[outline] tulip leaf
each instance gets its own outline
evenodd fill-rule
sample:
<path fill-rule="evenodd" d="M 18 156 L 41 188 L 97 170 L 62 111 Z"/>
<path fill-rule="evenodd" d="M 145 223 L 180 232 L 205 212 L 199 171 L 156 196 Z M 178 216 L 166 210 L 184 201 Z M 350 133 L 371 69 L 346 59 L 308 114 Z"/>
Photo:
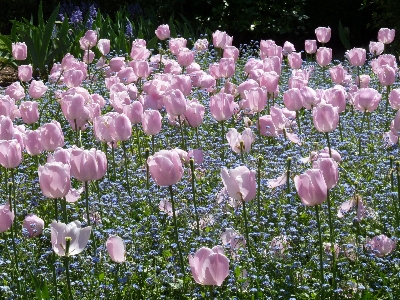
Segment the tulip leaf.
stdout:
<path fill-rule="evenodd" d="M 147 44 L 147 48 L 150 49 L 156 49 L 158 40 L 157 36 L 153 37 Z"/>
<path fill-rule="evenodd" d="M 39 59 L 42 61 L 39 63 L 43 63 L 46 59 L 47 54 L 51 37 L 52 35 L 53 30 L 60 6 L 61 5 L 58 5 L 53 12 L 47 22 L 46 26 L 45 26 L 43 35 L 40 40 L 41 47 L 40 45 Z M 42 65 L 38 67 L 41 69 L 45 66 L 43 65 Z"/>
<path fill-rule="evenodd" d="M 339 36 L 341 41 L 343 45 L 346 49 L 351 49 L 351 47 L 349 39 L 349 35 L 345 28 L 342 25 L 340 19 L 339 21 L 338 29 L 339 31 Z"/>

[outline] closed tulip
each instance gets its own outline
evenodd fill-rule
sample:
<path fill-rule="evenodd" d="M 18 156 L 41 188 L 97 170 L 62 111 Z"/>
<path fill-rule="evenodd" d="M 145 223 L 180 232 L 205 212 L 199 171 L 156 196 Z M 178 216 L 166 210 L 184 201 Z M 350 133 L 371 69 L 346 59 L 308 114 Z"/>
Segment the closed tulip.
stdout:
<path fill-rule="evenodd" d="M 164 103 L 166 110 L 170 115 L 175 116 L 179 116 L 184 114 L 186 110 L 186 100 L 183 94 L 180 90 L 174 89 L 175 90 L 170 90 L 164 94 L 163 101 L 164 99 Z"/>
<path fill-rule="evenodd" d="M 158 39 L 163 40 L 168 39 L 170 36 L 170 32 L 169 25 L 167 24 L 162 24 L 164 25 L 159 25 L 157 29 L 156 28 L 155 33 Z"/>
<path fill-rule="evenodd" d="M 371 249 L 375 255 L 379 257 L 383 257 L 391 253 L 396 247 L 396 242 L 385 235 L 382 234 L 378 236 L 373 237 L 375 238 L 369 239 L 367 237 L 366 244 L 367 248 Z"/>
<path fill-rule="evenodd" d="M 210 111 L 212 115 L 212 117 L 218 121 L 228 120 L 232 117 L 234 110 L 235 107 L 232 95 L 224 93 L 219 93 L 215 95 L 210 97 Z"/>
<path fill-rule="evenodd" d="M 64 145 L 64 136 L 60 123 L 54 120 L 52 122 L 48 123 L 45 124 L 40 127 L 40 138 L 43 149 L 47 151 L 53 151 L 57 149 L 59 147 L 63 147 Z"/>
<path fill-rule="evenodd" d="M 94 180 L 98 180 L 102 178 L 105 174 L 107 170 L 107 162 L 105 154 L 101 151 L 93 148 L 90 150 L 86 150 L 76 147 L 71 149 L 71 159 L 70 163 L 71 167 L 71 176 L 82 182 L 86 182 Z"/>
<path fill-rule="evenodd" d="M 363 66 L 366 60 L 366 50 L 362 48 L 354 48 L 352 49 L 347 51 L 346 53 L 346 57 L 348 58 L 350 65 L 355 66 Z"/>
<path fill-rule="evenodd" d="M 221 175 L 223 183 L 230 197 L 236 200 L 248 202 L 256 197 L 256 190 L 255 171 L 253 170 L 250 171 L 246 166 L 240 166 L 233 169 L 221 168 Z"/>
<path fill-rule="evenodd" d="M 360 88 L 356 93 L 354 99 L 354 104 L 356 108 L 357 109 L 362 112 L 371 112 L 375 110 L 378 106 L 382 96 L 379 92 L 372 88 Z"/>
<path fill-rule="evenodd" d="M 28 234 L 28 237 L 37 237 L 41 235 L 43 231 L 44 227 L 44 220 L 39 217 L 33 214 L 28 214 L 25 218 L 22 225 L 23 229 L 25 229 Z"/>
<path fill-rule="evenodd" d="M 232 45 L 233 37 L 228 35 L 226 32 L 221 31 L 217 30 L 212 35 L 213 40 L 213 44 L 215 48 L 220 48 L 224 49 L 226 46 L 230 46 Z"/>
<path fill-rule="evenodd" d="M 148 158 L 147 162 L 150 174 L 153 179 L 157 185 L 162 186 L 170 186 L 175 184 L 181 180 L 183 173 L 183 169 L 180 157 L 179 158 L 178 152 L 170 150 L 161 150 Z"/>
<path fill-rule="evenodd" d="M 284 92 L 283 99 L 283 101 L 287 109 L 291 111 L 296 111 L 300 110 L 303 106 L 304 101 L 300 91 L 298 88 L 293 88 Z"/>
<path fill-rule="evenodd" d="M 287 55 L 295 51 L 296 51 L 295 48 L 293 44 L 287 41 L 286 40 L 282 48 L 282 49 L 285 54 L 286 55 Z"/>
<path fill-rule="evenodd" d="M 102 55 L 104 56 L 108 54 L 110 51 L 110 40 L 108 39 L 100 39 L 97 44 L 97 47 Z"/>
<path fill-rule="evenodd" d="M 162 118 L 160 112 L 157 110 L 147 110 L 143 112 L 142 119 L 142 124 L 143 130 L 146 135 L 154 135 L 158 134 L 161 130 L 162 124 L 161 125 Z"/>
<path fill-rule="evenodd" d="M 187 41 L 186 39 L 182 38 L 171 38 L 169 41 L 169 48 L 172 54 L 177 55 L 179 54 L 180 49 L 186 47 Z"/>
<path fill-rule="evenodd" d="M 219 64 L 219 77 L 226 78 L 232 77 L 235 73 L 235 62 L 233 58 L 221 58 Z"/>
<path fill-rule="evenodd" d="M 294 180 L 296 189 L 301 200 L 304 205 L 309 206 L 313 206 L 321 204 L 326 200 L 327 196 L 327 186 L 325 181 L 323 175 L 322 171 L 318 169 L 311 169 L 300 175 L 295 176 Z"/>
<path fill-rule="evenodd" d="M 15 139 L 11 140 L 0 140 L 0 165 L 1 165 L 5 168 L 16 168 L 21 163 L 22 159 L 22 155 L 21 146 L 19 142 Z"/>
<path fill-rule="evenodd" d="M 34 101 L 25 101 L 20 103 L 20 111 L 21 117 L 24 123 L 27 124 L 32 124 L 38 121 L 39 117 L 38 104 L 38 102 Z"/>
<path fill-rule="evenodd" d="M 0 140 L 12 140 L 14 136 L 14 126 L 12 121 L 9 117 L 1 115 L 0 116 Z"/>
<path fill-rule="evenodd" d="M 132 134 L 132 125 L 128 117 L 124 114 L 119 114 L 115 116 L 113 120 L 114 124 L 115 132 L 113 132 L 113 139 L 114 143 L 116 143 L 120 141 L 128 141 Z"/>
<path fill-rule="evenodd" d="M 324 179 L 327 186 L 327 189 L 331 189 L 336 186 L 339 178 L 338 165 L 334 159 L 332 158 L 320 158 L 313 162 L 312 166 L 314 169 L 318 169 L 322 172 L 323 176 Z"/>
<path fill-rule="evenodd" d="M 29 94 L 32 98 L 37 99 L 41 98 L 46 91 L 47 91 L 48 87 L 44 85 L 45 84 L 41 81 L 32 80 L 32 81 L 29 87 Z"/>
<path fill-rule="evenodd" d="M 272 118 L 271 115 L 267 115 L 259 118 L 258 123 L 258 127 L 260 131 L 260 134 L 264 136 L 272 136 L 277 137 L 278 135 L 278 131 L 276 128 Z"/>
<path fill-rule="evenodd" d="M 179 51 L 177 56 L 177 60 L 180 66 L 188 67 L 194 60 L 194 52 L 189 49 L 185 47 L 181 47 Z"/>
<path fill-rule="evenodd" d="M 342 84 L 342 83 L 344 80 L 347 73 L 346 71 L 341 64 L 340 64 L 329 69 L 331 80 L 336 84 Z"/>
<path fill-rule="evenodd" d="M 329 27 L 319 27 L 315 29 L 315 33 L 318 41 L 323 44 L 328 43 L 331 37 L 331 28 Z"/>
<path fill-rule="evenodd" d="M 274 93 L 276 90 L 277 89 L 280 77 L 275 71 L 271 71 L 263 73 L 259 79 L 260 86 L 265 88 L 268 93 Z"/>
<path fill-rule="evenodd" d="M 15 60 L 25 60 L 27 57 L 27 46 L 24 41 L 23 43 L 18 42 L 16 43 L 12 43 L 12 55 Z"/>
<path fill-rule="evenodd" d="M 377 56 L 383 53 L 384 49 L 384 44 L 381 42 L 373 42 L 371 41 L 369 45 L 369 52 L 375 56 Z"/>
<path fill-rule="evenodd" d="M 211 249 L 204 247 L 200 248 L 195 254 L 194 256 L 189 255 L 189 263 L 194 280 L 198 283 L 202 285 L 212 285 L 221 286 L 226 277 L 229 275 L 229 261 L 227 257 L 223 254 L 222 248 L 218 246 Z"/>
<path fill-rule="evenodd" d="M 317 50 L 317 41 L 315 40 L 305 40 L 305 51 L 309 54 L 314 54 Z"/>
<path fill-rule="evenodd" d="M 15 217 L 14 212 L 10 210 L 10 206 L 9 203 L 7 203 L 5 204 L 0 206 L 0 233 L 2 233 L 10 229 L 13 223 Z"/>
<path fill-rule="evenodd" d="M 205 107 L 201 104 L 195 99 L 186 102 L 186 110 L 184 114 L 185 117 L 187 121 L 191 127 L 195 128 L 201 125 L 202 124 L 205 112 Z"/>
<path fill-rule="evenodd" d="M 332 59 L 332 50 L 331 48 L 321 47 L 319 48 L 318 49 L 316 55 L 316 60 L 319 65 L 323 67 L 329 65 Z"/>
<path fill-rule="evenodd" d="M 21 81 L 29 82 L 32 78 L 32 71 L 33 73 L 32 66 L 30 65 L 20 65 L 22 66 L 18 66 L 18 77 L 20 80 Z"/>
<path fill-rule="evenodd" d="M 300 69 L 302 65 L 301 53 L 299 51 L 298 53 L 294 52 L 289 54 L 288 55 L 288 60 L 289 66 L 293 69 Z"/>
<path fill-rule="evenodd" d="M 79 254 L 84 251 L 90 237 L 92 227 L 88 226 L 84 228 L 81 228 L 81 222 L 76 220 L 68 224 L 63 223 L 55 221 L 51 222 L 51 242 L 53 250 L 57 255 L 62 256 L 73 256 Z M 68 252 L 66 252 L 67 238 L 70 239 Z"/>
<path fill-rule="evenodd" d="M 339 121 L 339 118 L 338 109 L 329 104 L 324 104 L 314 108 L 313 113 L 313 117 L 314 125 L 317 130 L 321 132 L 330 132 L 334 130 L 335 130 L 338 125 Z"/>
<path fill-rule="evenodd" d="M 47 163 L 43 166 L 39 166 L 38 172 L 39 176 L 39 181 L 40 187 L 44 196 L 55 199 L 65 197 L 68 193 L 70 189 L 71 185 L 70 178 L 70 169 L 69 165 L 57 162 Z"/>
<path fill-rule="evenodd" d="M 236 62 L 239 56 L 239 49 L 234 46 L 225 46 L 223 54 L 223 58 L 232 58 Z"/>
<path fill-rule="evenodd" d="M 390 105 L 393 109 L 398 110 L 400 109 L 400 89 L 394 89 L 390 92 L 389 97 L 389 101 Z"/>
<path fill-rule="evenodd" d="M 378 41 L 383 43 L 384 44 L 388 44 L 392 43 L 395 37 L 395 29 L 381 28 L 378 32 Z"/>
<path fill-rule="evenodd" d="M 126 258 L 125 257 L 126 251 L 126 247 L 124 241 L 118 236 L 112 236 L 107 239 L 106 243 L 106 247 L 111 259 L 115 262 L 120 263 L 125 262 Z"/>
<path fill-rule="evenodd" d="M 4 94 L 8 96 L 12 99 L 16 101 L 23 99 L 25 97 L 25 93 L 24 89 L 19 82 L 15 82 L 13 83 L 7 87 Z M 0 98 L 1 100 L 1 95 Z"/>
<path fill-rule="evenodd" d="M 337 108 L 339 114 L 345 111 L 346 107 L 346 91 L 343 86 L 339 85 L 335 85 L 334 87 L 326 90 L 323 96 L 327 104 L 331 104 L 332 106 Z"/>
<path fill-rule="evenodd" d="M 143 105 L 138 101 L 135 101 L 128 105 L 123 105 L 123 113 L 128 117 L 132 124 L 138 124 L 142 122 L 143 109 Z"/>
<path fill-rule="evenodd" d="M 300 92 L 303 98 L 303 107 L 307 109 L 311 109 L 319 104 L 321 100 L 318 96 L 317 98 L 317 94 L 315 90 L 307 86 L 305 86 L 300 89 Z"/>
<path fill-rule="evenodd" d="M 394 84 L 396 80 L 396 70 L 388 65 L 383 65 L 385 66 L 380 67 L 378 73 L 378 77 L 379 81 L 382 86 L 389 86 Z"/>

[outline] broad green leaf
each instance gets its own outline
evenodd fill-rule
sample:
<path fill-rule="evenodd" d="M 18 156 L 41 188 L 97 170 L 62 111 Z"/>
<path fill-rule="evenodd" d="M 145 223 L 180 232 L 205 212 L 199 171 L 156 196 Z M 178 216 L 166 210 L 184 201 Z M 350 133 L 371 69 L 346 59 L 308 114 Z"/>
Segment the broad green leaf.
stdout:
<path fill-rule="evenodd" d="M 43 63 L 46 59 L 47 53 L 49 45 L 53 30 L 60 6 L 61 5 L 58 5 L 53 12 L 48 20 L 46 25 L 44 29 L 43 36 L 41 40 L 41 46 L 39 54 L 39 58 Z"/>

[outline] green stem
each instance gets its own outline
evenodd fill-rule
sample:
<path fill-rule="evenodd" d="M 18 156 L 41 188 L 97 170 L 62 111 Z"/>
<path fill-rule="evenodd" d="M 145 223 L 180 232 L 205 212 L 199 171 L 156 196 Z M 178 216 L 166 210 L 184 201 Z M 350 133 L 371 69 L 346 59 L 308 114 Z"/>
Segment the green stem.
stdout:
<path fill-rule="evenodd" d="M 75 131 L 75 143 L 78 148 L 79 146 L 79 139 L 78 132 L 77 121 L 78 120 L 74 119 Z"/>
<path fill-rule="evenodd" d="M 397 221 L 396 227 L 397 225 L 396 231 L 400 230 L 399 229 L 399 219 L 398 212 L 400 209 L 400 175 L 399 168 L 400 170 L 400 165 L 399 161 L 396 161 L 396 167 L 397 185 L 397 195 L 398 205 L 399 207 L 395 209 L 396 213 Z"/>
<path fill-rule="evenodd" d="M 296 111 L 296 119 L 299 131 L 299 134 L 301 134 L 301 129 L 300 120 L 300 116 L 299 111 Z"/>
<path fill-rule="evenodd" d="M 221 156 L 223 164 L 225 164 L 225 152 L 224 154 L 225 136 L 224 122 L 222 119 L 221 124 L 221 129 L 222 145 L 221 149 L 222 153 Z"/>
<path fill-rule="evenodd" d="M 243 209 L 243 215 L 245 223 L 245 229 L 246 239 L 246 243 L 249 255 L 249 257 L 253 257 L 252 256 L 251 250 L 249 237 L 248 230 L 248 224 L 246 208 L 246 203 L 243 199 L 242 201 Z"/>
<path fill-rule="evenodd" d="M 154 135 L 151 135 L 152 150 L 153 155 L 156 151 L 155 150 Z"/>
<path fill-rule="evenodd" d="M 184 265 L 182 253 L 179 241 L 179 236 L 178 232 L 176 216 L 174 199 L 173 196 L 173 188 L 171 184 L 169 187 L 169 188 L 171 200 L 173 216 L 174 227 L 175 237 L 175 242 L 176 242 L 179 254 L 180 264 L 182 274 L 185 274 L 185 270 Z"/>
<path fill-rule="evenodd" d="M 91 224 L 90 220 L 89 203 L 89 189 L 87 180 L 84 184 L 85 188 L 85 193 L 86 209 L 87 225 L 90 226 Z"/>
<path fill-rule="evenodd" d="M 139 125 L 135 124 L 136 135 L 137 139 L 137 145 L 138 153 L 139 165 L 143 164 L 142 163 L 142 159 L 141 146 L 139 132 L 138 126 Z"/>
<path fill-rule="evenodd" d="M 330 143 L 329 134 L 328 132 L 325 133 L 326 137 L 329 151 L 329 155 L 331 159 L 332 158 L 331 147 Z"/>
<path fill-rule="evenodd" d="M 196 138 L 197 146 L 198 150 L 200 147 L 199 138 L 198 129 L 199 128 L 195 127 Z"/>
<path fill-rule="evenodd" d="M 315 208 L 317 223 L 318 228 L 319 248 L 319 259 L 320 275 L 321 295 L 322 296 L 321 299 L 325 299 L 323 297 L 324 292 L 323 291 L 324 279 L 323 260 L 323 254 L 322 256 L 323 250 L 322 240 L 321 227 L 319 213 L 319 206 L 317 205 L 316 204 Z"/>
<path fill-rule="evenodd" d="M 129 162 L 127 156 L 126 146 L 124 141 L 122 141 L 123 153 L 124 151 L 125 173 L 126 178 L 128 192 L 131 197 L 131 193 L 130 182 L 128 172 L 128 164 Z"/>
<path fill-rule="evenodd" d="M 386 102 L 385 109 L 386 111 L 389 104 L 389 95 L 391 87 L 392 86 L 387 86 L 386 89 L 386 96 L 385 94 L 386 98 Z"/>
<path fill-rule="evenodd" d="M 148 148 L 146 148 L 145 151 L 145 156 L 146 162 L 145 160 L 146 168 L 146 187 L 148 191 L 149 189 L 149 167 L 147 161 L 150 153 L 150 149 Z"/>
<path fill-rule="evenodd" d="M 257 214 L 258 220 L 260 223 L 261 211 L 260 195 L 260 191 L 261 183 L 260 185 L 261 178 L 261 174 L 262 162 L 263 158 L 260 156 L 258 157 L 257 174 Z"/>
<path fill-rule="evenodd" d="M 58 200 L 56 197 L 54 200 L 54 216 L 56 221 L 58 222 Z"/>
<path fill-rule="evenodd" d="M 361 133 L 362 133 L 365 121 L 365 119 L 367 111 L 364 111 L 362 119 L 361 128 L 359 134 L 360 135 L 361 135 Z M 359 156 L 361 156 L 361 136 L 360 136 L 359 140 Z"/>
<path fill-rule="evenodd" d="M 71 237 L 67 237 L 65 238 L 66 242 L 66 246 L 65 250 L 64 263 L 66 271 L 67 287 L 67 299 L 71 298 L 69 297 L 73 298 L 72 296 L 71 285 L 69 267 L 69 250 L 71 241 Z"/>
<path fill-rule="evenodd" d="M 328 212 L 328 216 L 330 235 L 330 240 L 332 256 L 332 264 L 333 282 L 332 280 L 333 286 L 333 288 L 334 292 L 337 288 L 336 279 L 336 257 L 334 233 L 333 227 L 332 216 L 331 208 L 330 193 L 328 188 L 327 193 L 327 200 Z"/>
<path fill-rule="evenodd" d="M 180 115 L 179 114 L 178 119 L 180 128 L 181 138 L 181 143 L 182 149 L 186 151 L 187 147 L 186 149 L 186 144 L 183 130 L 183 126 L 182 124 Z"/>
<path fill-rule="evenodd" d="M 56 266 L 56 255 L 54 251 L 53 252 L 52 256 L 53 274 L 53 281 L 54 295 L 54 299 L 56 300 L 58 299 L 57 284 L 57 276 L 56 271 L 57 273 Z"/>
<path fill-rule="evenodd" d="M 111 142 L 112 155 L 113 171 L 113 179 L 115 182 L 116 178 L 116 174 L 115 161 L 115 156 L 114 141 Z"/>
<path fill-rule="evenodd" d="M 340 137 L 341 142 L 343 142 L 342 127 L 340 119 L 340 114 L 339 116 L 339 121 L 338 125 L 339 129 Z"/>
<path fill-rule="evenodd" d="M 242 139 L 240 142 L 240 152 L 242 164 L 245 165 L 244 156 L 244 146 L 245 148 L 244 142 Z"/>
<path fill-rule="evenodd" d="M 63 216 L 64 221 L 67 225 L 68 222 L 67 209 L 67 202 L 65 197 L 64 196 L 62 200 L 61 204 L 62 202 Z"/>
<path fill-rule="evenodd" d="M 197 209 L 196 196 L 195 176 L 194 162 L 193 158 L 188 161 L 190 162 L 191 174 L 192 193 L 193 198 L 193 202 L 195 210 L 195 214 L 197 229 L 197 235 L 200 236 L 199 218 Z"/>

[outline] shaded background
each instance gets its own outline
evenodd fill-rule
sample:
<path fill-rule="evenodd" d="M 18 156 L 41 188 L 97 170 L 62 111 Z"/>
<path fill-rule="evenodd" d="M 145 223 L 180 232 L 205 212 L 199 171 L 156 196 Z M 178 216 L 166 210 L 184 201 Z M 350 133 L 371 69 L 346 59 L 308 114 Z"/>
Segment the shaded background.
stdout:
<path fill-rule="evenodd" d="M 328 1 L 314 0 L 214 0 L 193 1 L 183 0 L 139 0 L 135 1 L 123 0 L 106 1 L 100 0 L 90 2 L 70 0 L 65 1 L 45 0 L 43 4 L 43 12 L 46 19 L 60 2 L 62 6 L 61 12 L 69 14 L 69 10 L 79 7 L 83 15 L 87 13 L 90 6 L 94 4 L 103 14 L 108 14 L 113 18 L 116 11 L 122 9 L 127 9 L 132 19 L 139 15 L 151 19 L 159 24 L 167 23 L 171 16 L 181 22 L 189 22 L 192 28 L 208 28 L 212 31 L 219 29 L 233 36 L 234 45 L 246 44 L 252 40 L 271 39 L 275 40 L 278 45 L 282 45 L 287 40 L 293 43 L 298 51 L 304 49 L 304 39 L 315 39 L 314 31 L 317 26 L 332 27 L 332 37 L 327 46 L 333 48 L 334 53 L 343 53 L 348 47 L 368 47 L 369 41 L 376 41 L 379 28 L 384 27 L 399 29 L 400 0 L 332 0 Z M 0 33 L 9 35 L 12 23 L 8 20 L 30 18 L 36 19 L 40 0 L 0 0 L 2 15 L 0 22 Z M 390 50 L 393 54 L 397 54 L 399 42 L 392 45 Z M 339 21 L 343 25 L 340 31 Z"/>

